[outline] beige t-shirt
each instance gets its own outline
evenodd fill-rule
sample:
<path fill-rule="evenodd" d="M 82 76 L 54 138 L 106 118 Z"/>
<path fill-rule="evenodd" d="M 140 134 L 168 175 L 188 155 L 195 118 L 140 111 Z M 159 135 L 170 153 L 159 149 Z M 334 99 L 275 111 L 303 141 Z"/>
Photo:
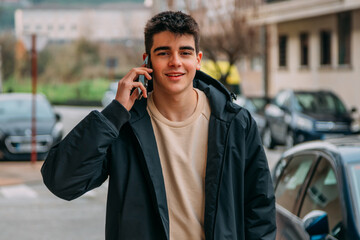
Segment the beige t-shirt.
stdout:
<path fill-rule="evenodd" d="M 193 114 L 185 121 L 177 122 L 170 121 L 159 112 L 155 105 L 151 94 L 149 94 L 147 111 L 149 112 L 157 143 L 165 183 L 167 202 L 169 211 L 170 231 L 170 239 L 175 240 L 193 239 L 191 240 L 205 239 L 203 226 L 204 222 L 205 190 L 205 178 L 207 151 L 208 129 L 211 110 L 208 100 L 204 93 L 198 89 L 194 89 L 197 93 L 198 99 L 196 108 Z"/>

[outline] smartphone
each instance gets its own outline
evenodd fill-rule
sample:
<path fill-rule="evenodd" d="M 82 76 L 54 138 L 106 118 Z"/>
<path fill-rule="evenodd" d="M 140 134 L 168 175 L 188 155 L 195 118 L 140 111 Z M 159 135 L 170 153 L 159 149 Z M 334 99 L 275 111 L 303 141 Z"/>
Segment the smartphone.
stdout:
<path fill-rule="evenodd" d="M 148 80 L 144 75 L 140 75 L 138 81 L 142 83 L 147 90 L 148 84 Z M 148 68 L 152 67 L 151 66 L 149 58 L 149 54 L 145 59 L 143 63 Z M 139 101 L 142 97 L 142 91 L 139 87 L 138 90 L 139 95 L 138 99 Z"/>

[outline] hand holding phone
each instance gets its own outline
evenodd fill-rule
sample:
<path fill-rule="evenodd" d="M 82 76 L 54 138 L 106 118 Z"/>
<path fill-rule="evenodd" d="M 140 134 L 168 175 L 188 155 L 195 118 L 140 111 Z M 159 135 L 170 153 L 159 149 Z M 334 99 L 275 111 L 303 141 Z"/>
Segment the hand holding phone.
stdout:
<path fill-rule="evenodd" d="M 143 75 L 139 75 L 139 77 L 138 81 L 142 83 L 147 90 L 148 84 L 148 79 Z M 149 60 L 149 54 L 145 59 L 143 65 L 144 63 L 146 67 L 150 67 Z M 139 95 L 138 99 L 139 101 L 142 97 L 142 91 L 139 87 L 138 89 L 137 87 Z"/>
<path fill-rule="evenodd" d="M 152 79 L 151 75 L 153 71 L 152 72 L 150 61 L 150 57 L 147 57 L 144 62 L 146 66 L 142 65 L 141 67 L 136 67 L 130 70 L 118 83 L 118 87 L 115 98 L 118 102 L 126 108 L 126 110 L 130 111 L 134 104 L 136 100 L 141 98 L 142 95 L 147 96 L 146 91 L 147 91 L 146 87 L 148 86 L 148 78 Z"/>

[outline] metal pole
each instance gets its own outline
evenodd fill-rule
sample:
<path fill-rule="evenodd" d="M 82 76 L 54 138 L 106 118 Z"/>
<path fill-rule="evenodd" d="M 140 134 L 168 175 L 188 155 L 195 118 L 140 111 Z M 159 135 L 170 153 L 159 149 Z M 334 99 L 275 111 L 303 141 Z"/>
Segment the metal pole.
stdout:
<path fill-rule="evenodd" d="M 2 71 L 2 48 L 0 44 L 0 93 L 3 92 L 3 86 Z"/>
<path fill-rule="evenodd" d="M 37 161 L 36 140 L 36 103 L 37 83 L 37 61 L 36 40 L 36 34 L 32 34 L 31 38 L 32 38 L 31 56 L 32 82 L 32 126 L 31 147 L 31 162 L 34 163 Z"/>

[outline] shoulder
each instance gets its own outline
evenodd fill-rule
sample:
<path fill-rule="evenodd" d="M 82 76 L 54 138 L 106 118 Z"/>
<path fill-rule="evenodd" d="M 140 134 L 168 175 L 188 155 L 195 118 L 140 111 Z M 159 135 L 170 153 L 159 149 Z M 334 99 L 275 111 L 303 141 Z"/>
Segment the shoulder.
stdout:
<path fill-rule="evenodd" d="M 241 135 L 239 134 L 246 136 L 250 134 L 256 134 L 257 130 L 257 125 L 254 119 L 251 114 L 247 109 L 240 106 L 234 103 L 231 104 L 236 105 L 234 108 L 236 109 L 236 113 L 231 121 L 231 126 L 233 129 L 233 133 L 236 135 Z"/>

